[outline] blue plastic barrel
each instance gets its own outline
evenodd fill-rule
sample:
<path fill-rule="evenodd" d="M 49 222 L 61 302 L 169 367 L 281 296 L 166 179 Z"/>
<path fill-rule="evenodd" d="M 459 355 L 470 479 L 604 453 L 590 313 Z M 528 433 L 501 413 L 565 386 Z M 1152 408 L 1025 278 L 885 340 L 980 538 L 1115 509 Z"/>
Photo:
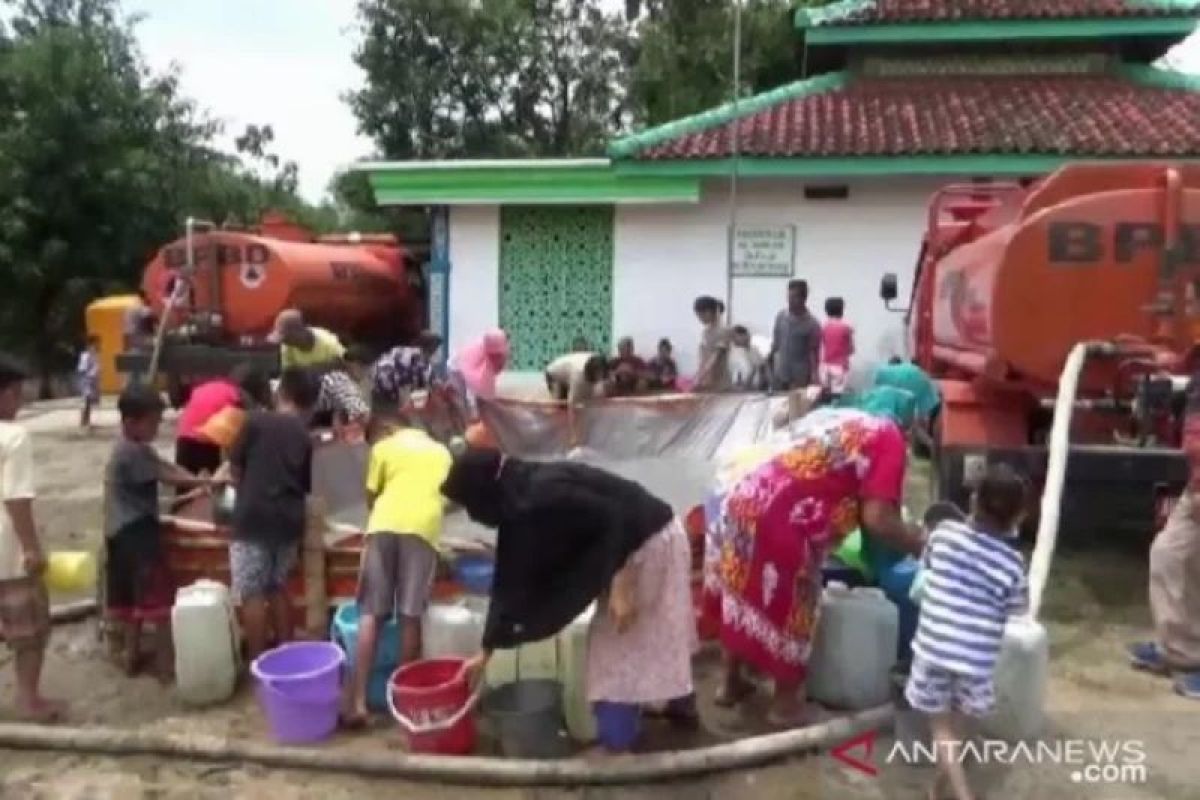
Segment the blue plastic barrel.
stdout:
<path fill-rule="evenodd" d="M 369 679 L 367 697 L 368 707 L 375 711 L 382 712 L 387 710 L 387 689 L 389 678 L 399 665 L 399 634 L 397 618 L 393 617 L 383 623 L 378 636 L 375 660 Z M 347 667 L 353 671 L 355 663 L 359 624 L 359 614 L 356 604 L 350 603 L 338 607 L 331 626 L 331 640 L 340 646 L 345 653 Z"/>

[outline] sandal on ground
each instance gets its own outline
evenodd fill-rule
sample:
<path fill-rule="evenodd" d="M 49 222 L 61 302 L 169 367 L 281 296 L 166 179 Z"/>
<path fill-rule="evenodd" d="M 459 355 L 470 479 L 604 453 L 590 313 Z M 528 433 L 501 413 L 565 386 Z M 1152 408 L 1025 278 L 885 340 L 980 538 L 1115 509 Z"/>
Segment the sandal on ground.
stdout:
<path fill-rule="evenodd" d="M 1127 650 L 1131 665 L 1134 669 L 1159 674 L 1168 674 L 1170 671 L 1165 659 L 1157 645 L 1153 642 L 1139 642 L 1128 645 Z"/>
<path fill-rule="evenodd" d="M 1174 683 L 1174 689 L 1176 693 L 1186 698 L 1194 700 L 1200 700 L 1200 672 L 1193 672 L 1180 674 Z"/>

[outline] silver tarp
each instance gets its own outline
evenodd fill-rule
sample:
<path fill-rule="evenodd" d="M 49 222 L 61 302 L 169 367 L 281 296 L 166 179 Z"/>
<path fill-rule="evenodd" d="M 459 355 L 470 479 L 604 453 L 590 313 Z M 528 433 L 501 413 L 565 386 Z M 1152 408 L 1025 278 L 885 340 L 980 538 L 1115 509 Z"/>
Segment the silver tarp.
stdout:
<path fill-rule="evenodd" d="M 590 404 L 584 412 L 583 444 L 576 452 L 568 453 L 567 415 L 562 406 L 554 403 L 504 400 L 481 404 L 480 413 L 506 454 L 533 459 L 576 458 L 638 482 L 683 513 L 702 502 L 715 477 L 717 463 L 748 445 L 768 438 L 773 428 L 773 417 L 787 401 L 762 395 L 674 395 L 660 397 L 611 400 Z"/>
<path fill-rule="evenodd" d="M 507 400 L 480 403 L 480 413 L 505 452 L 513 456 L 537 460 L 573 458 L 638 482 L 683 514 L 703 501 L 714 481 L 717 465 L 727 456 L 748 445 L 766 438 L 771 433 L 773 418 L 786 400 L 758 395 L 685 395 L 600 401 L 586 408 L 583 445 L 569 454 L 566 412 L 561 405 L 547 402 Z M 318 447 L 314 455 L 314 491 L 324 498 L 331 520 L 360 530 L 368 521 L 364 483 L 367 458 L 367 446 L 328 442 Z M 447 517 L 445 535 L 460 539 L 492 540 L 492 533 L 470 522 L 460 511 Z"/>

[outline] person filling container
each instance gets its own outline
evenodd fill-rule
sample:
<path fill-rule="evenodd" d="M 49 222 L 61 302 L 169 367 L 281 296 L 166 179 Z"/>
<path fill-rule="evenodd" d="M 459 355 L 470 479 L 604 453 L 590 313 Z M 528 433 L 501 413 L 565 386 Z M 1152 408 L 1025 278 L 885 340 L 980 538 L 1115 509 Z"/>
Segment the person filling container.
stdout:
<path fill-rule="evenodd" d="M 576 462 L 536 463 L 506 457 L 493 450 L 471 449 L 456 459 L 441 490 L 445 498 L 462 506 L 474 521 L 497 530 L 496 564 L 481 653 L 468 666 L 478 676 L 493 650 L 543 640 L 560 632 L 594 601 L 598 601 L 589 636 L 587 663 L 588 697 L 597 720 L 601 743 L 608 751 L 625 752 L 635 745 L 642 706 L 666 702 L 676 721 L 695 722 L 691 658 L 698 645 L 689 586 L 690 556 L 686 534 L 669 506 L 638 484 Z"/>
<path fill-rule="evenodd" d="M 595 353 L 586 352 L 563 355 L 549 364 L 545 372 L 546 384 L 552 398 L 567 403 L 568 429 L 568 447 L 573 448 L 579 446 L 583 440 L 581 412 L 586 404 L 599 396 L 603 395 L 605 382 L 608 376 L 609 365 L 603 356 Z"/>
<path fill-rule="evenodd" d="M 719 623 L 721 644 L 725 652 L 725 676 L 717 697 L 718 705 L 734 706 L 754 690 L 743 674 L 743 666 L 750 665 L 774 679 L 774 706 L 769 717 L 775 726 L 790 727 L 807 721 L 804 682 L 817 619 L 822 567 L 830 551 L 861 523 L 863 531 L 903 553 L 920 554 L 924 539 L 920 528 L 903 523 L 900 508 L 906 465 L 904 430 L 889 418 L 856 410 L 824 408 L 799 417 L 741 461 L 717 489 L 717 506 L 707 534 L 704 570 L 706 611 Z"/>

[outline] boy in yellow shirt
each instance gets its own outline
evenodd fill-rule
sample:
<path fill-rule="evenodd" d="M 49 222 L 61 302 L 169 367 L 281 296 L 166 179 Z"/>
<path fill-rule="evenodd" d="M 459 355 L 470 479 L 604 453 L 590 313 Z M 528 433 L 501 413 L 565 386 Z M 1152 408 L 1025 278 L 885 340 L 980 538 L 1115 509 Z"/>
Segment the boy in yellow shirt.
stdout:
<path fill-rule="evenodd" d="M 377 648 L 380 620 L 399 614 L 400 664 L 421 658 L 421 618 L 427 604 L 437 565 L 437 547 L 443 522 L 444 502 L 440 489 L 449 472 L 453 458 L 448 449 L 417 428 L 409 426 L 398 409 L 383 408 L 374 415 L 375 441 L 370 454 L 366 484 L 371 509 L 357 593 L 359 624 L 354 673 L 350 689 L 349 707 L 343 722 L 349 727 L 360 727 L 368 720 L 367 687 Z"/>

